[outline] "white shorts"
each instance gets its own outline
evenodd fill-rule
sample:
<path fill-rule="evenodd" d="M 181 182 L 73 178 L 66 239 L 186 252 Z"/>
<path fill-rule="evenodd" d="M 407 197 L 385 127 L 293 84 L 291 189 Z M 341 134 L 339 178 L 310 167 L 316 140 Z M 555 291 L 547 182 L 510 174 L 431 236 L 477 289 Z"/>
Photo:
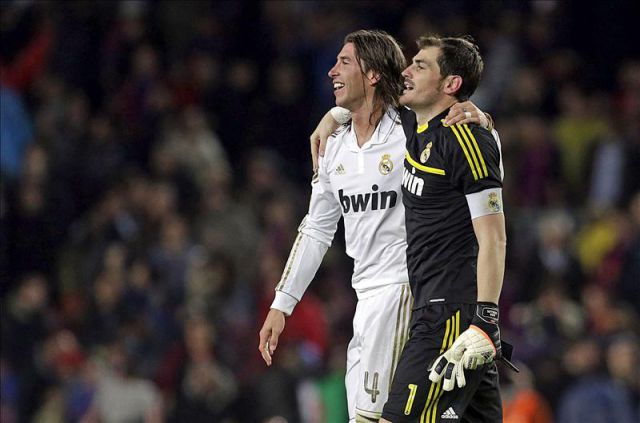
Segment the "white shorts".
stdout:
<path fill-rule="evenodd" d="M 377 288 L 376 292 L 358 301 L 353 322 L 354 334 L 348 346 L 347 354 L 346 387 L 350 422 L 366 422 L 379 419 L 388 396 L 394 371 L 407 338 L 413 300 L 408 282 Z"/>

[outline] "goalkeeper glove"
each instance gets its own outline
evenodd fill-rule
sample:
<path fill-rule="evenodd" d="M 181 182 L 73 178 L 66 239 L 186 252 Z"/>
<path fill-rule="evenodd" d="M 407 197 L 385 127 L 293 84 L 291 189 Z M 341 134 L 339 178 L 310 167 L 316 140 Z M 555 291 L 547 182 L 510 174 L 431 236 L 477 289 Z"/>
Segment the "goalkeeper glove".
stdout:
<path fill-rule="evenodd" d="M 473 370 L 496 359 L 501 359 L 514 370 L 519 371 L 509 360 L 511 356 L 512 349 L 511 345 L 500 340 L 500 333 L 498 325 L 499 313 L 497 304 L 487 302 L 478 302 L 476 312 L 468 329 L 461 334 L 447 351 L 436 359 L 430 369 L 429 379 L 435 383 L 444 378 L 443 389 L 449 391 L 454 389 L 456 382 L 460 388 L 466 385 L 466 380 L 464 374 L 465 369 Z"/>

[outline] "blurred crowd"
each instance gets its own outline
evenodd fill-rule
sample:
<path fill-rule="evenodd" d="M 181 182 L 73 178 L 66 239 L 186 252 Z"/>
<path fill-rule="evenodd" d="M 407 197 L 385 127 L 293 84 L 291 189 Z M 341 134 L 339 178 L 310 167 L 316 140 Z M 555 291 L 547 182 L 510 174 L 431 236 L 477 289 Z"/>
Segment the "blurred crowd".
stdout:
<path fill-rule="evenodd" d="M 472 34 L 479 44 L 487 66 L 474 102 L 493 115 L 502 140 L 509 247 L 507 270 L 501 302 L 503 337 L 513 342 L 523 372 L 502 374 L 505 423 L 637 422 L 640 417 L 640 127 L 640 55 L 631 40 L 638 8 L 634 2 L 598 2 L 585 9 L 577 2 L 543 1 L 528 2 L 310 1 L 163 1 L 2 2 L 0 55 L 1 218 L 0 247 L 1 284 L 0 418 L 1 422 L 281 422 L 330 423 L 346 421 L 344 366 L 355 303 L 349 280 L 352 264 L 345 255 L 340 229 L 314 283 L 288 322 L 272 367 L 266 368 L 257 351 L 258 334 L 308 202 L 311 168 L 307 136 L 333 101 L 327 73 L 347 33 L 360 28 L 383 28 L 398 37 L 409 58 L 415 53 L 414 40 L 423 33 Z"/>

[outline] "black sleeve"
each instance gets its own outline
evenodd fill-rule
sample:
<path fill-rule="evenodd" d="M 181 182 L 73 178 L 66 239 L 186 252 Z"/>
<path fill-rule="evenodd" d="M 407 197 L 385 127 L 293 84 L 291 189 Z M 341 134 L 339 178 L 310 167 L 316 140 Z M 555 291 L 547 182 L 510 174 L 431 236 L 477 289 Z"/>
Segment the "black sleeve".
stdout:
<path fill-rule="evenodd" d="M 409 139 L 415 134 L 417 127 L 417 118 L 415 112 L 403 106 L 399 106 L 399 111 L 400 117 L 405 135 Z"/>
<path fill-rule="evenodd" d="M 445 164 L 445 170 L 453 185 L 465 195 L 481 191 L 488 188 L 502 187 L 501 156 L 497 141 L 489 131 L 476 125 L 464 125 L 452 125 L 445 130 L 447 139 L 445 144 L 449 150 Z"/>

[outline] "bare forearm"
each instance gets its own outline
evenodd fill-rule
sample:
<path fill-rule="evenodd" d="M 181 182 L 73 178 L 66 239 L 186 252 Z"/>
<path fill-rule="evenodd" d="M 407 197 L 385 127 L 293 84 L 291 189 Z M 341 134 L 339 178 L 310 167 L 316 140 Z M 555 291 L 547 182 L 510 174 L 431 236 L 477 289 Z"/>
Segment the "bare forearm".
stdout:
<path fill-rule="evenodd" d="M 498 304 L 499 298 L 503 283 L 505 264 L 506 250 L 506 241 L 502 240 L 485 241 L 485 245 L 480 245 L 478 256 L 477 271 L 477 287 L 478 291 L 477 298 L 478 302 L 491 302 Z"/>
<path fill-rule="evenodd" d="M 486 302 L 498 303 L 503 282 L 505 268 L 506 246 L 506 235 L 504 219 L 504 215 L 501 213 L 498 214 L 486 215 L 473 220 L 474 229 L 479 246 L 477 266 L 477 301 Z"/>

